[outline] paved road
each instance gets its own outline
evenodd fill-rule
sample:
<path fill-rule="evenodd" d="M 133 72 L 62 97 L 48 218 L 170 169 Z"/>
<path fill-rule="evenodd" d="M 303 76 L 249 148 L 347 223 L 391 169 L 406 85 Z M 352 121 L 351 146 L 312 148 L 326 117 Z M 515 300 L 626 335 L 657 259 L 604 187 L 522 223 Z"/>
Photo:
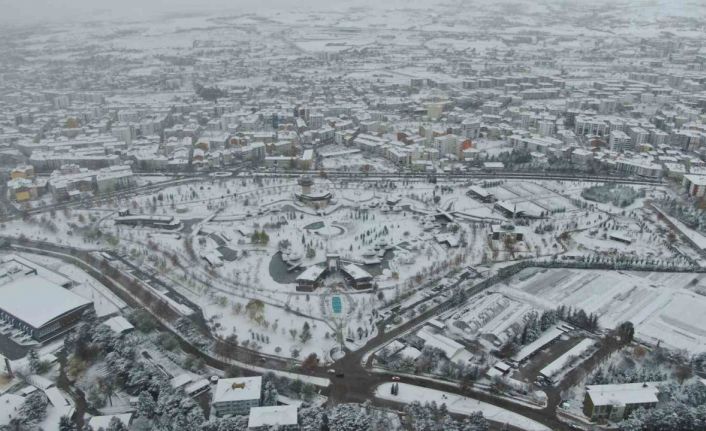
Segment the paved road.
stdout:
<path fill-rule="evenodd" d="M 247 177 L 262 176 L 277 178 L 292 178 L 304 175 L 317 175 L 322 177 L 346 180 L 365 181 L 398 180 L 412 180 L 416 181 L 433 179 L 438 180 L 492 180 L 515 179 L 597 182 L 608 182 L 626 184 L 656 185 L 663 184 L 662 180 L 638 177 L 597 175 L 562 173 L 530 172 L 505 171 L 495 172 L 474 171 L 459 173 L 449 173 L 445 172 L 429 174 L 412 172 L 406 173 L 395 172 L 391 173 L 366 173 L 337 170 L 302 171 L 297 170 L 287 171 L 267 171 L 247 173 L 238 168 L 229 167 L 220 170 Z M 178 177 L 167 181 L 131 188 L 100 195 L 81 201 L 72 201 L 52 204 L 29 210 L 26 214 L 37 214 L 54 210 L 59 210 L 84 206 L 92 206 L 104 200 L 134 196 L 135 194 L 153 192 L 172 185 L 185 182 L 213 179 L 215 171 L 206 171 L 170 173 Z M 7 208 L 5 215 L 0 214 L 0 220 L 7 220 L 18 217 L 22 214 L 4 198 L 0 197 L 0 205 L 4 199 Z M 134 172 L 141 175 L 147 173 Z M 7 196 L 3 192 L 1 196 Z"/>
<path fill-rule="evenodd" d="M 388 332 L 381 332 L 367 343 L 364 347 L 348 354 L 333 364 L 334 369 L 344 371 L 344 378 L 333 377 L 333 383 L 329 392 L 329 403 L 352 402 L 364 402 L 369 399 L 373 399 L 373 394 L 376 387 L 381 384 L 390 381 L 393 373 L 379 373 L 371 371 L 372 361 L 372 355 L 368 356 L 366 364 L 362 363 L 366 353 L 377 349 L 406 332 L 418 326 L 425 321 L 446 311 L 454 306 L 453 301 L 449 300 L 430 309 L 398 327 Z M 475 399 L 509 410 L 527 417 L 545 425 L 554 430 L 570 430 L 568 426 L 557 419 L 556 408 L 560 401 L 558 394 L 550 396 L 548 406 L 540 410 L 528 407 L 497 397 L 476 390 L 462 391 L 455 385 L 451 383 L 446 384 L 425 379 L 405 376 L 399 376 L 401 382 L 468 396 Z M 478 294 L 481 290 L 472 287 L 466 290 L 469 295 Z"/>
<path fill-rule="evenodd" d="M 386 333 L 382 322 L 378 335 L 367 342 L 364 347 L 348 354 L 333 364 L 333 368 L 344 371 L 344 377 L 333 377 L 323 368 L 316 369 L 307 374 L 331 379 L 332 383 L 328 390 L 329 403 L 373 401 L 380 404 L 380 400 L 374 400 L 373 393 L 377 386 L 390 380 L 391 374 L 372 372 L 370 357 L 366 364 L 361 363 L 366 353 L 376 350 L 391 340 L 416 327 L 425 321 L 455 306 L 451 299 L 433 307 Z M 132 307 L 142 308 L 141 304 L 114 283 L 112 279 L 124 285 L 132 281 L 127 276 L 104 266 L 100 269 L 95 266 L 98 260 L 87 251 L 49 243 L 27 240 L 21 244 L 13 244 L 12 247 L 20 250 L 24 247 L 29 247 L 31 252 L 50 255 L 61 258 L 72 264 L 76 264 L 93 277 L 105 285 Z M 401 376 L 399 381 L 407 383 L 464 395 L 513 411 L 545 425 L 554 430 L 568 430 L 568 427 L 557 419 L 556 410 L 559 399 L 550 395 L 550 402 L 547 408 L 539 410 L 531 408 L 475 390 L 463 392 L 455 385 L 411 377 Z M 234 360 L 276 370 L 292 371 L 292 361 L 272 357 L 238 347 Z M 216 358 L 179 337 L 182 349 L 186 352 L 202 358 L 208 365 L 225 371 L 232 365 Z M 480 293 L 483 289 L 475 285 L 466 289 L 468 296 Z M 247 369 L 243 369 L 243 375 L 257 374 Z M 168 326 L 161 325 L 163 330 L 172 331 Z M 163 320 L 165 316 L 156 316 Z M 146 309 L 154 314 L 154 310 Z"/>
<path fill-rule="evenodd" d="M 544 180 L 602 182 L 654 185 L 663 184 L 662 180 L 638 177 L 632 177 L 617 175 L 598 175 L 563 173 L 503 171 L 497 173 L 493 172 L 475 171 L 459 173 L 418 173 L 414 172 L 404 173 L 397 172 L 385 173 L 379 172 L 369 173 L 353 172 L 338 170 L 322 170 L 318 171 L 263 171 L 239 175 L 271 177 L 297 177 L 303 175 L 315 175 L 327 178 L 358 180 L 429 180 L 433 179 L 440 180 L 492 180 L 515 179 Z"/>

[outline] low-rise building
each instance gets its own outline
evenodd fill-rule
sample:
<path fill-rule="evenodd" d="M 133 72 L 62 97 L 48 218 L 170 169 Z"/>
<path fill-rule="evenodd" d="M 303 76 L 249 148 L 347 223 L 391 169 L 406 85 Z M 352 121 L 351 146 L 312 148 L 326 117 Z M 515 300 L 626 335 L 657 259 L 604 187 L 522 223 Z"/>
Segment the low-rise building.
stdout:
<path fill-rule="evenodd" d="M 639 408 L 652 408 L 657 404 L 659 391 L 656 385 L 652 383 L 628 383 L 624 384 L 590 385 L 586 387 L 586 394 L 584 400 L 583 411 L 585 415 L 593 421 L 619 421 L 629 416 L 631 412 Z"/>
<path fill-rule="evenodd" d="M 274 428 L 283 431 L 294 431 L 299 429 L 298 420 L 298 410 L 297 406 L 291 405 L 284 405 L 280 406 L 273 406 L 255 407 L 251 408 L 248 420 L 248 429 L 253 430 L 268 430 Z"/>
<path fill-rule="evenodd" d="M 262 377 L 258 376 L 256 377 L 235 378 L 219 379 L 215 389 L 212 400 L 212 406 L 217 416 L 248 415 L 252 407 L 259 407 L 261 396 Z"/>

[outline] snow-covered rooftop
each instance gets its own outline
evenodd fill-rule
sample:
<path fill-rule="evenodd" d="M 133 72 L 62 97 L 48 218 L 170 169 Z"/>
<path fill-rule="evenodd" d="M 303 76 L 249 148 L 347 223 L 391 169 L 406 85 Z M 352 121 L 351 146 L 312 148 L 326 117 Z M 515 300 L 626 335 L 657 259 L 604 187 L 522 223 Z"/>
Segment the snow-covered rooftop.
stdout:
<path fill-rule="evenodd" d="M 296 279 L 298 281 L 316 281 L 322 274 L 325 270 L 325 268 L 317 265 L 312 265 L 304 270 Z"/>
<path fill-rule="evenodd" d="M 458 353 L 464 349 L 464 346 L 457 342 L 441 334 L 432 333 L 427 327 L 424 327 L 416 334 L 425 341 L 425 346 L 433 347 L 443 351 L 449 359 L 453 357 Z"/>
<path fill-rule="evenodd" d="M 372 277 L 368 272 L 354 264 L 350 264 L 343 266 L 343 270 L 350 276 L 354 279 L 357 280 L 372 278 Z"/>
<path fill-rule="evenodd" d="M 115 332 L 119 334 L 134 329 L 134 326 L 122 316 L 115 316 L 103 322 Z"/>
<path fill-rule="evenodd" d="M 214 404 L 218 403 L 236 401 L 259 399 L 261 392 L 262 377 L 256 377 L 234 378 L 224 379 L 220 379 L 217 384 L 214 392 L 213 399 Z"/>
<path fill-rule="evenodd" d="M 0 287 L 0 307 L 8 313 L 34 327 L 39 328 L 68 312 L 92 303 L 90 301 L 69 291 L 58 285 L 36 275 L 31 275 L 10 281 Z"/>
<path fill-rule="evenodd" d="M 586 389 L 594 406 L 640 404 L 659 402 L 657 395 L 659 391 L 655 383 L 628 383 L 627 384 L 587 385 Z"/>
<path fill-rule="evenodd" d="M 588 338 L 581 341 L 576 345 L 546 366 L 540 372 L 541 375 L 548 378 L 552 378 L 562 371 L 570 362 L 572 359 L 580 356 L 586 352 L 596 344 L 595 340 Z"/>
<path fill-rule="evenodd" d="M 283 426 L 298 425 L 298 415 L 296 406 L 286 405 L 282 406 L 276 406 L 254 407 L 250 409 L 248 425 L 249 428 L 279 426 Z"/>
<path fill-rule="evenodd" d="M 521 362 L 525 359 L 533 354 L 547 344 L 562 335 L 565 332 L 557 326 L 550 328 L 546 331 L 537 339 L 529 344 L 526 345 L 515 354 L 512 359 L 517 362 Z"/>

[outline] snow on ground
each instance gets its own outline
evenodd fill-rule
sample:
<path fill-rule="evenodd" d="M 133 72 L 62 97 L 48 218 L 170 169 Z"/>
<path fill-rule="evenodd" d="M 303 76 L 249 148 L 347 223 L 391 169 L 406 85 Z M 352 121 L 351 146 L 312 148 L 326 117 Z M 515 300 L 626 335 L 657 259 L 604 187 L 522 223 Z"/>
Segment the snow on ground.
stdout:
<path fill-rule="evenodd" d="M 546 308 L 553 308 L 560 304 L 583 309 L 588 313 L 599 314 L 599 323 L 604 327 L 613 328 L 625 321 L 630 321 L 636 326 L 636 337 L 650 343 L 657 343 L 678 349 L 685 349 L 693 353 L 706 351 L 706 332 L 703 328 L 703 312 L 706 308 L 706 297 L 698 293 L 703 291 L 701 285 L 702 275 L 682 273 L 667 273 L 565 269 L 551 269 L 544 271 L 523 271 L 508 281 L 500 291 L 507 296 Z"/>
<path fill-rule="evenodd" d="M 494 336 L 499 346 L 516 335 L 522 328 L 522 324 L 526 315 L 533 311 L 533 307 L 522 301 L 517 301 L 497 293 L 492 293 L 488 295 L 477 296 L 466 302 L 465 308 L 454 313 L 450 320 L 448 327 L 452 333 L 465 338 L 470 341 L 475 339 L 480 335 L 485 334 Z"/>
<path fill-rule="evenodd" d="M 459 414 L 468 414 L 478 411 L 482 412 L 486 419 L 503 424 L 508 424 L 527 431 L 551 431 L 549 428 L 533 420 L 508 410 L 477 400 L 463 396 L 441 391 L 403 383 L 399 383 L 399 395 L 391 395 L 392 383 L 384 383 L 376 388 L 375 394 L 376 398 L 408 404 L 417 401 L 423 404 L 434 401 L 439 405 L 445 403 L 449 412 Z"/>
<path fill-rule="evenodd" d="M 670 216 L 665 212 L 659 209 L 659 212 L 675 226 L 680 232 L 686 236 L 697 245 L 700 249 L 706 249 L 706 237 L 700 233 L 695 230 L 690 228 L 674 217 Z"/>

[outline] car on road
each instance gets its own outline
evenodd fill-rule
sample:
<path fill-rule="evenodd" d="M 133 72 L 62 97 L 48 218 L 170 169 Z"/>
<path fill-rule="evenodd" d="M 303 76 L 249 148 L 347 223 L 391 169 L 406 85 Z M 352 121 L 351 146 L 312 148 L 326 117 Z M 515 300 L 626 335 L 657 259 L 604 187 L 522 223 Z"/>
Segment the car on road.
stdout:
<path fill-rule="evenodd" d="M 390 379 L 393 381 L 400 381 L 400 377 L 398 376 L 394 376 Z"/>

